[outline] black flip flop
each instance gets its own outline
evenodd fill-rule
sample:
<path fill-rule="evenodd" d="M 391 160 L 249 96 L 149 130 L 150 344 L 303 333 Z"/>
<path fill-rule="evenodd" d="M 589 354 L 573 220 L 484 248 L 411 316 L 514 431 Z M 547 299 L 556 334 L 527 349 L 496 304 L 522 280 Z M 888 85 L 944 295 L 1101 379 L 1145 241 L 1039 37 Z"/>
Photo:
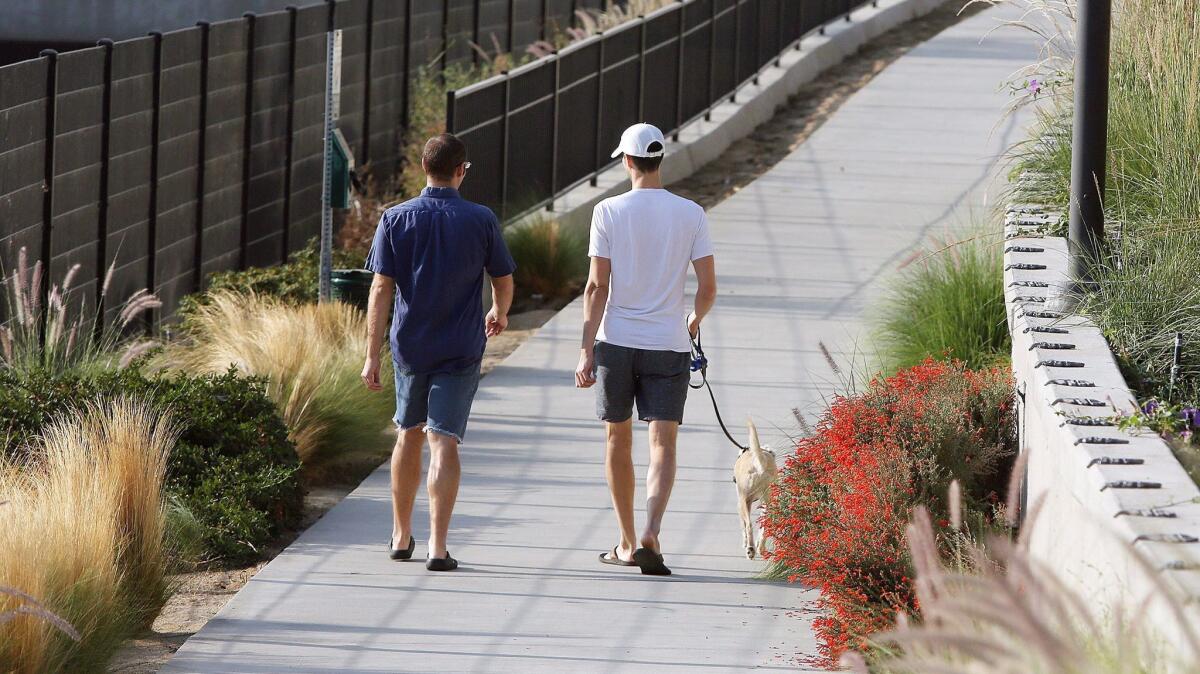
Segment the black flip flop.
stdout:
<path fill-rule="evenodd" d="M 599 558 L 601 563 L 611 565 L 630 567 L 637 566 L 637 562 L 623 560 L 619 558 L 616 545 L 614 547 L 609 558 L 609 553 L 600 553 Z"/>
<path fill-rule="evenodd" d="M 447 571 L 452 571 L 458 569 L 458 561 L 453 558 L 447 550 L 447 556 L 443 558 L 428 558 L 426 564 L 427 570 L 440 572 Z"/>
<path fill-rule="evenodd" d="M 633 560 L 640 569 L 642 574 L 647 575 L 667 576 L 671 575 L 671 571 L 664 563 L 664 559 L 662 555 L 647 548 L 638 548 L 633 554 Z"/>
<path fill-rule="evenodd" d="M 389 538 L 388 544 L 390 560 L 406 560 L 411 559 L 415 549 L 415 538 L 410 535 L 410 540 L 407 549 L 397 549 L 392 547 L 392 540 L 394 539 Z"/>

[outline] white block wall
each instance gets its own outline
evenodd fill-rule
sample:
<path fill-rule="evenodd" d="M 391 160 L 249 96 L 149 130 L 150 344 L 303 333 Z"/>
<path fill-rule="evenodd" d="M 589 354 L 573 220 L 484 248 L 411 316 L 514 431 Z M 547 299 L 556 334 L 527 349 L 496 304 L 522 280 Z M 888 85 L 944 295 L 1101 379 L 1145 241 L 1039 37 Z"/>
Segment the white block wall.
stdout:
<path fill-rule="evenodd" d="M 1089 598 L 1099 618 L 1111 618 L 1120 606 L 1126 616 L 1135 615 L 1142 600 L 1154 596 L 1143 618 L 1181 657 L 1189 654 L 1179 626 L 1187 620 L 1200 632 L 1200 492 L 1162 439 L 1148 431 L 1122 431 L 1114 425 L 1092 426 L 1068 422 L 1079 419 L 1108 420 L 1118 411 L 1133 412 L 1138 406 L 1100 330 L 1086 318 L 1047 312 L 1046 295 L 1067 277 L 1067 239 L 1035 235 L 1036 226 L 1061 217 L 1026 205 L 1008 209 L 1004 281 L 1012 343 L 1012 361 L 1020 397 L 1020 451 L 1027 453 L 1026 512 L 1035 516 L 1031 542 L 1032 553 L 1058 570 L 1065 580 Z M 1160 599 L 1166 592 L 1186 607 L 1181 615 Z M 1131 550 L 1144 560 L 1139 564 Z"/>

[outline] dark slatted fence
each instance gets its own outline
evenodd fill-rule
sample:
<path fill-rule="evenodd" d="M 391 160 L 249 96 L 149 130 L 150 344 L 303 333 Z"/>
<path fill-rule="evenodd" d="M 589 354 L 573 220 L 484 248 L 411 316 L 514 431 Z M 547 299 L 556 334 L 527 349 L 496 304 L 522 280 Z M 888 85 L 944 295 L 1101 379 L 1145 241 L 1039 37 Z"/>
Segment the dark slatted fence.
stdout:
<path fill-rule="evenodd" d="M 516 52 L 575 23 L 575 10 L 601 7 L 604 0 L 329 0 L 320 3 L 117 42 L 103 40 L 96 46 L 0 67 L 0 269 L 11 275 L 20 247 L 27 249 L 29 261 L 47 260 L 41 291 L 79 265 L 72 287 L 90 303 L 101 303 L 110 317 L 133 291 L 151 287 L 165 303 L 159 318 L 170 315 L 182 296 L 201 288 L 210 272 L 278 263 L 318 233 L 320 220 L 326 31 L 343 29 L 340 127 L 360 164 L 369 163 L 375 176 L 385 178 L 396 169 L 414 72 L 422 66 L 477 63 L 482 57 L 472 44 Z M 544 105 L 529 115 L 536 124 L 550 120 Z M 106 270 L 116 263 L 105 297 L 101 296 Z"/>
<path fill-rule="evenodd" d="M 616 28 L 567 46 L 559 52 L 449 94 L 447 102 L 447 126 L 467 143 L 473 166 L 471 179 L 463 185 L 464 196 L 488 205 L 506 220 L 546 204 L 567 190 L 595 176 L 615 161 L 608 156 L 626 127 L 640 121 L 650 122 L 670 135 L 735 93 L 807 34 L 833 21 L 848 19 L 851 11 L 867 3 L 863 0 L 683 0 Z M 539 0 L 540 5 L 560 12 L 564 3 Z"/>

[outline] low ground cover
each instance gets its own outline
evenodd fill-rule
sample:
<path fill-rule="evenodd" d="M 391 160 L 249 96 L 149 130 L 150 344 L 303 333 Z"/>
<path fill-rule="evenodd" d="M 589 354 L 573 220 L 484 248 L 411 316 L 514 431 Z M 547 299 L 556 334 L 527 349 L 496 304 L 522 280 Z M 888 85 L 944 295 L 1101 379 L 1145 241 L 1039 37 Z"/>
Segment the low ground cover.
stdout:
<path fill-rule="evenodd" d="M 198 376 L 176 375 L 148 375 L 138 366 L 94 375 L 36 372 L 25 374 L 0 368 L 0 436 L 4 441 L 2 454 L 12 469 L 26 464 L 38 439 L 57 419 L 94 402 L 133 397 L 153 406 L 162 413 L 175 412 L 180 435 L 170 456 L 166 477 L 167 492 L 178 499 L 181 524 L 196 521 L 203 544 L 203 561 L 233 564 L 256 558 L 262 546 L 299 518 L 302 495 L 297 474 L 300 465 L 294 448 L 261 379 L 242 378 L 235 372 Z"/>
<path fill-rule="evenodd" d="M 771 558 L 788 572 L 789 579 L 820 589 L 823 615 L 814 621 L 824 665 L 835 661 L 845 650 L 865 648 L 867 635 L 889 627 L 897 612 L 916 614 L 912 564 L 906 552 L 904 528 L 915 506 L 931 507 L 939 521 L 939 546 L 949 551 L 960 539 L 980 536 L 994 525 L 1015 447 L 1011 376 L 1007 369 L 971 370 L 960 362 L 927 360 L 919 365 L 871 381 L 863 391 L 836 397 L 809 436 L 798 441 L 795 453 L 785 461 L 762 520 L 765 533 L 776 543 Z M 946 499 L 951 483 L 957 484 L 967 507 L 955 514 Z"/>

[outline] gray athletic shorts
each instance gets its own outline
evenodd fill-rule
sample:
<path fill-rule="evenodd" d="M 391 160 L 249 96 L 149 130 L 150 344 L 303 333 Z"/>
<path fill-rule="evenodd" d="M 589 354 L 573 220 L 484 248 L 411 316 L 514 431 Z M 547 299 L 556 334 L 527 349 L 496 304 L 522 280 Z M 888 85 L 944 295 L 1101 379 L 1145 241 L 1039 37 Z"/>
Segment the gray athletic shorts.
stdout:
<path fill-rule="evenodd" d="M 682 423 L 690 375 L 690 354 L 672 351 L 637 349 L 597 341 L 595 348 L 596 376 L 598 385 L 596 401 L 598 418 L 607 422 L 622 422 L 631 418 L 635 399 L 640 421 L 666 420 Z"/>

